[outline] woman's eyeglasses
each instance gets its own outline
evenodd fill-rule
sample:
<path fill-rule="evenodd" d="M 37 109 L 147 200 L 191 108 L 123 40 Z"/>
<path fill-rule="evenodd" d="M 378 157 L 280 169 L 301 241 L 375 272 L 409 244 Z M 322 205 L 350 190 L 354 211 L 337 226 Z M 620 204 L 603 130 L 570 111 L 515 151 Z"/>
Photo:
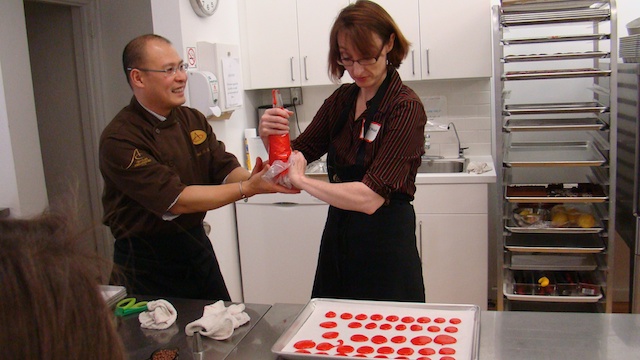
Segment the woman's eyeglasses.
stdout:
<path fill-rule="evenodd" d="M 356 63 L 360 64 L 362 66 L 366 66 L 375 64 L 378 60 L 381 55 L 382 51 L 384 48 L 385 44 L 383 44 L 378 53 L 375 57 L 368 58 L 364 58 L 356 60 L 348 58 L 341 58 L 336 62 L 340 65 L 347 67 L 353 66 L 355 62 Z"/>

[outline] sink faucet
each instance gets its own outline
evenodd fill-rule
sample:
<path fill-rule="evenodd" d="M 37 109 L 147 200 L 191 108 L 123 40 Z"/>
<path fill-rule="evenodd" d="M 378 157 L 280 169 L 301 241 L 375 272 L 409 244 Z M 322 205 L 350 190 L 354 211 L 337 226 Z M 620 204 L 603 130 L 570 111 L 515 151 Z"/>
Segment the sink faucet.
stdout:
<path fill-rule="evenodd" d="M 464 157 L 464 150 L 468 148 L 463 148 L 461 147 L 460 140 L 455 124 L 452 122 L 450 122 L 447 127 L 449 129 L 453 128 L 457 140 L 458 150 L 458 157 L 460 158 Z"/>

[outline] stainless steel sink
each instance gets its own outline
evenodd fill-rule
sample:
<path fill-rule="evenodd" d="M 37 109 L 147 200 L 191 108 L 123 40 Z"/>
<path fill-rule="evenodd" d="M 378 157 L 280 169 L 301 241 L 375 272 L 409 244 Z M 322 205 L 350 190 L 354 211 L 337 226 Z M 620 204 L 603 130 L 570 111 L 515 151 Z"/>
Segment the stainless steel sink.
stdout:
<path fill-rule="evenodd" d="M 460 173 L 466 171 L 468 163 L 468 159 L 464 158 L 454 159 L 427 158 L 423 158 L 421 164 L 418 169 L 418 173 Z"/>

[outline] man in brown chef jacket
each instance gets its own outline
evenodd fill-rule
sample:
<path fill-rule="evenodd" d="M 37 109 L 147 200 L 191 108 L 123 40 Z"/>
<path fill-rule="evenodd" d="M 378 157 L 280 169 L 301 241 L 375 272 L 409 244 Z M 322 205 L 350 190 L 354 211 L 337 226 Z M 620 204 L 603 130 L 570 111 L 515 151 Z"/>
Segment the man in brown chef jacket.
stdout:
<path fill-rule="evenodd" d="M 122 109 L 104 130 L 101 137 L 99 151 L 100 168 L 105 184 L 103 195 L 104 221 L 115 237 L 113 283 L 126 286 L 129 293 L 173 297 L 230 300 L 212 245 L 203 227 L 205 212 L 259 193 L 296 192 L 261 179 L 268 167 L 259 161 L 251 174 L 238 163 L 237 157 L 226 151 L 224 143 L 218 141 L 204 115 L 197 110 L 184 106 L 187 77 L 187 66 L 168 40 L 158 35 L 149 34 L 135 38 L 126 45 L 122 58 L 124 71 L 133 94 L 130 104 Z"/>

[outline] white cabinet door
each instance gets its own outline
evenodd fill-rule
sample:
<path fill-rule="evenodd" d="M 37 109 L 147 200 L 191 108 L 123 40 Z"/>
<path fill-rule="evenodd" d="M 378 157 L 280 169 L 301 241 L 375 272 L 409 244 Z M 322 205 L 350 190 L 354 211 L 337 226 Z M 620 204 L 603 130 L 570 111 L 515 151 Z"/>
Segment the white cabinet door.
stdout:
<path fill-rule="evenodd" d="M 244 65 L 245 89 L 278 88 L 296 86 L 301 84 L 300 74 L 296 4 L 296 0 L 243 0 L 244 7 L 242 16 L 245 36 L 243 48 L 245 52 L 242 60 Z"/>
<path fill-rule="evenodd" d="M 444 303 L 477 304 L 482 310 L 487 310 L 488 290 L 488 191 L 487 184 L 431 184 L 427 185 L 418 185 L 413 203 L 416 214 L 416 234 L 422 261 L 426 297 L 426 301 L 432 303 Z"/>
<path fill-rule="evenodd" d="M 244 0 L 241 16 L 244 28 L 243 47 L 246 55 L 243 59 L 245 72 L 245 88 L 250 89 L 279 88 L 297 86 L 328 85 L 332 83 L 328 75 L 328 58 L 330 29 L 339 11 L 349 4 L 348 0 L 324 0 L 321 5 L 317 1 L 307 0 Z"/>
<path fill-rule="evenodd" d="M 421 80 L 421 62 L 420 58 L 421 54 L 420 47 L 420 17 L 418 4 L 418 0 L 373 0 L 385 9 L 394 20 L 403 34 L 411 44 L 409 52 L 406 58 L 403 62 L 398 71 L 403 81 L 416 80 Z"/>
<path fill-rule="evenodd" d="M 323 0 L 321 4 L 315 0 L 297 0 L 297 15 L 299 42 L 300 72 L 300 81 L 303 86 L 326 85 L 332 84 L 328 74 L 328 61 L 330 30 L 340 10 L 349 4 L 349 0 Z"/>
<path fill-rule="evenodd" d="M 422 79 L 450 79 L 457 78 L 490 77 L 492 69 L 491 34 L 491 7 L 490 0 L 419 0 L 421 42 L 422 74 Z"/>
<path fill-rule="evenodd" d="M 487 240 L 488 226 L 488 216 L 481 214 L 467 214 L 463 215 L 445 214 L 418 214 L 416 220 L 422 247 L 421 255 L 422 259 L 426 301 L 430 303 L 441 303 L 474 304 L 485 310 L 487 309 L 488 292 L 487 288 L 488 278 L 488 244 Z"/>
<path fill-rule="evenodd" d="M 321 238 L 327 216 L 328 204 L 298 204 L 283 202 L 271 204 L 236 204 L 236 213 L 238 225 L 240 264 L 244 302 L 265 304 L 284 303 L 304 304 L 310 300 L 315 274 Z"/>

